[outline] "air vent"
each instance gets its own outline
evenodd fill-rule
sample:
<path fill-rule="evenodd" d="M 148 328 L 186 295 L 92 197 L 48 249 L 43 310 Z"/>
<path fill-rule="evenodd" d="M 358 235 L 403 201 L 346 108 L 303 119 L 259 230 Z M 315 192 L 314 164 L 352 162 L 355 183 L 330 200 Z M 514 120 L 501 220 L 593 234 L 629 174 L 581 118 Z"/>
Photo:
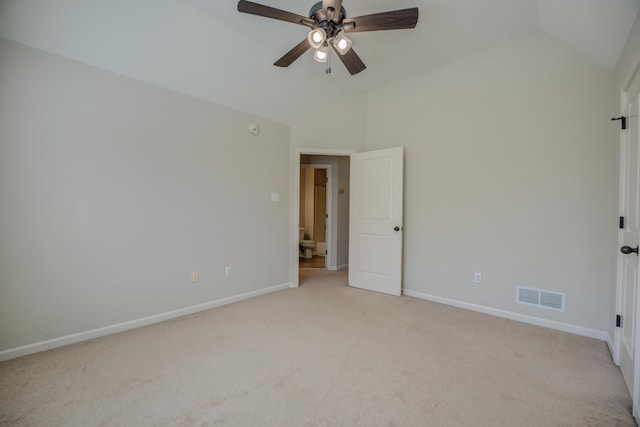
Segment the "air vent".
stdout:
<path fill-rule="evenodd" d="M 551 310 L 565 312 L 565 294 L 563 293 L 555 292 L 539 289 L 523 287 L 517 287 L 517 303 Z"/>

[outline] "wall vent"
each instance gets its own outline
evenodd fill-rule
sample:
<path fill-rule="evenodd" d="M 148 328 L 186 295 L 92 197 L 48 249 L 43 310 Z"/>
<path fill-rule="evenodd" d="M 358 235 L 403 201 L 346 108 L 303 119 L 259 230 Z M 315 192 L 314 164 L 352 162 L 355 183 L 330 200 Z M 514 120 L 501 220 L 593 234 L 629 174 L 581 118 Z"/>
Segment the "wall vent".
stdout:
<path fill-rule="evenodd" d="M 565 312 L 565 293 L 556 292 L 539 289 L 517 286 L 517 297 L 516 302 L 520 304 L 538 307 L 539 308 L 547 309 L 556 311 Z"/>

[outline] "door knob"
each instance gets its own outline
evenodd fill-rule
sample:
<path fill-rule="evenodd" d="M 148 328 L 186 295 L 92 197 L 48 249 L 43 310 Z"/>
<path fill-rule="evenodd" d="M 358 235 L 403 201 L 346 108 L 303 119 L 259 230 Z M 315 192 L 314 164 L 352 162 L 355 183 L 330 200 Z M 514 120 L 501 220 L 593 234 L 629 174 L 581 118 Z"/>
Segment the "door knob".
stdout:
<path fill-rule="evenodd" d="M 621 252 L 624 254 L 629 254 L 634 253 L 637 255 L 638 255 L 639 247 L 637 246 L 634 248 L 632 248 L 628 246 L 624 246 L 621 248 Z"/>
<path fill-rule="evenodd" d="M 394 229 L 395 232 L 400 231 L 400 228 L 397 226 L 395 226 Z"/>

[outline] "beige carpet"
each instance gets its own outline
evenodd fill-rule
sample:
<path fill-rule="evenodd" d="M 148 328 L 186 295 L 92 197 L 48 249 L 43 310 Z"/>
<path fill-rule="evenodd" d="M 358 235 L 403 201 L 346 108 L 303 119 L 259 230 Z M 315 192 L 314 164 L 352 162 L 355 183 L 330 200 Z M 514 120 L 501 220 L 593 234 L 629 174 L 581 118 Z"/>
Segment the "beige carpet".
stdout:
<path fill-rule="evenodd" d="M 393 297 L 346 287 L 346 274 L 323 271 L 306 271 L 301 288 L 283 291 L 175 320 L 7 362 L 0 364 L 0 423 L 4 425 L 89 426 L 103 425 L 138 426 L 148 425 L 323 426 L 635 426 L 630 413 L 631 402 L 618 369 L 611 362 L 606 343 L 406 297 Z"/>

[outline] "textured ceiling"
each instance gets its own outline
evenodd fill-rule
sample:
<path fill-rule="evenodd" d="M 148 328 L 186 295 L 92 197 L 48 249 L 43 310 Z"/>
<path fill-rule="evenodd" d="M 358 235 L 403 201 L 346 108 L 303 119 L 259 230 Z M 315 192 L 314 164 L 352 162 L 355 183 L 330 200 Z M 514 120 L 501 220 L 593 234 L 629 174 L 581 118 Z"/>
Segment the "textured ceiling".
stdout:
<path fill-rule="evenodd" d="M 295 24 L 239 13 L 236 0 L 0 0 L 0 36 L 126 76 L 289 124 L 309 100 L 325 103 L 339 102 L 346 96 L 360 96 L 366 91 L 386 82 L 423 72 L 514 38 L 536 31 L 543 31 L 583 52 L 609 68 L 613 68 L 617 62 L 640 6 L 640 0 L 394 0 L 343 0 L 348 17 L 418 6 L 421 17 L 415 30 L 352 33 L 353 47 L 369 68 L 352 77 L 334 57 L 333 73 L 326 77 L 323 65 L 312 60 L 310 51 L 286 69 L 273 66 L 274 62 L 306 36 L 306 29 Z M 254 0 L 270 6 L 306 16 L 314 1 L 284 0 Z"/>

